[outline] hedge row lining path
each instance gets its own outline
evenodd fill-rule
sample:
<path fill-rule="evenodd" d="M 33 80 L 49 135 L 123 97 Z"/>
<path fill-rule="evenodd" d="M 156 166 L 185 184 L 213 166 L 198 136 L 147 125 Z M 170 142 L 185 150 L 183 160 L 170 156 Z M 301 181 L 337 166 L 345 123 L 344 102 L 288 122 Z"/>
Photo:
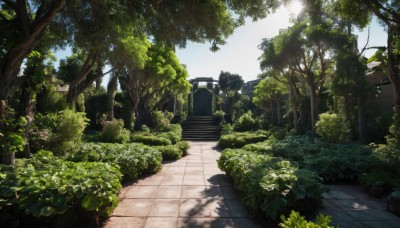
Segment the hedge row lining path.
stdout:
<path fill-rule="evenodd" d="M 143 179 L 126 188 L 121 201 L 104 227 L 111 228 L 123 228 L 155 227 L 159 228 L 194 227 L 229 227 L 244 228 L 259 227 L 249 219 L 249 215 L 236 194 L 231 183 L 227 179 L 224 173 L 218 168 L 216 160 L 220 157 L 220 153 L 216 148 L 216 142 L 190 142 L 191 146 L 189 150 L 188 155 L 176 161 L 164 163 L 163 168 L 159 173 Z"/>

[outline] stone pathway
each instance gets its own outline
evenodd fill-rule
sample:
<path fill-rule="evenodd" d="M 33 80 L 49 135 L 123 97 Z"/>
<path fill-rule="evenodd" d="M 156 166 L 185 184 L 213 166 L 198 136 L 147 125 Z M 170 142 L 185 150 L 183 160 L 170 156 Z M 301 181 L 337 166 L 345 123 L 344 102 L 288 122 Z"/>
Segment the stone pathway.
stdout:
<path fill-rule="evenodd" d="M 378 199 L 369 197 L 366 193 L 362 192 L 362 188 L 358 186 L 338 185 L 329 185 L 330 192 L 325 195 L 324 204 L 324 208 L 321 212 L 327 215 L 331 215 L 333 218 L 333 224 L 344 228 L 365 228 L 369 227 L 380 228 L 391 228 L 400 227 L 400 217 L 397 216 L 387 211 L 387 202 L 386 198 Z"/>
<path fill-rule="evenodd" d="M 163 168 L 159 173 L 140 180 L 131 186 L 124 188 L 123 193 L 124 197 L 106 224 L 106 228 L 153 228 L 199 227 L 203 228 L 212 227 L 218 228 L 223 227 L 247 228 L 258 227 L 250 220 L 246 210 L 240 202 L 231 184 L 226 178 L 225 174 L 218 168 L 216 161 L 221 154 L 215 148 L 217 142 L 190 142 L 191 146 L 188 155 L 177 161 L 164 163 Z M 325 208 L 320 212 L 333 216 L 333 224 L 339 227 L 351 228 L 371 227 L 384 228 L 400 227 L 400 217 L 394 215 L 386 210 L 386 199 L 376 199 L 369 197 L 359 186 L 329 185 L 331 191 L 325 195 L 324 204 Z"/>
<path fill-rule="evenodd" d="M 104 227 L 111 228 L 118 228 L 127 227 L 138 228 L 143 227 L 148 228 L 152 227 L 157 228 L 196 227 L 225 227 L 250 228 L 255 226 L 249 218 L 247 212 L 236 195 L 231 184 L 223 173 L 218 167 L 216 161 L 221 153 L 215 150 L 216 142 L 191 142 L 191 147 L 187 155 L 179 160 L 163 164 L 163 168 L 159 173 L 140 180 L 136 183 L 125 193 L 125 197 L 114 211 L 111 217 Z"/>

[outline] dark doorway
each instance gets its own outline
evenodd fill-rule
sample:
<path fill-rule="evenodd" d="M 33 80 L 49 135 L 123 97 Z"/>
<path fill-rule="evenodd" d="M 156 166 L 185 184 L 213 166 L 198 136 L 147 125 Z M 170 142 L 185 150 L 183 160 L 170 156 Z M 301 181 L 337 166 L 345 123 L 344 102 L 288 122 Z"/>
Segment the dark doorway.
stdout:
<path fill-rule="evenodd" d="M 194 92 L 193 97 L 193 114 L 196 116 L 212 116 L 212 101 L 213 95 L 211 91 L 206 88 L 200 88 Z"/>

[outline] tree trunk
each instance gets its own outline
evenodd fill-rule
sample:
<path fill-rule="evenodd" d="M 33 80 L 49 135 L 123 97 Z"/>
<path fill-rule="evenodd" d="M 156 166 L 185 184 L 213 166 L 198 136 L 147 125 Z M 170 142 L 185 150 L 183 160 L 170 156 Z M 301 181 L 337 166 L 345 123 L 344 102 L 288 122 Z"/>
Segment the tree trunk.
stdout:
<path fill-rule="evenodd" d="M 81 93 L 90 85 L 98 79 L 99 79 L 99 77 L 96 73 L 96 77 L 88 82 L 86 81 L 87 79 L 87 75 L 92 71 L 94 66 L 95 66 L 97 55 L 97 49 L 92 49 L 94 50 L 91 50 L 86 58 L 85 62 L 76 78 L 69 84 L 69 88 L 67 96 L 67 102 L 70 103 L 74 102 L 78 97 L 80 93 Z"/>
<path fill-rule="evenodd" d="M 66 0 L 54 0 L 48 7 L 43 15 L 37 15 L 34 21 L 29 26 L 29 31 L 25 38 L 20 42 L 15 45 L 7 52 L 6 57 L 2 61 L 0 71 L 0 101 L 6 101 L 9 95 L 10 91 L 17 76 L 20 70 L 23 61 L 27 56 L 40 42 L 43 37 L 44 32 L 53 19 L 60 10 L 64 7 Z M 28 18 L 18 18 L 25 21 L 30 19 Z M 26 7 L 25 5 L 22 7 Z M 25 15 L 26 17 L 29 15 Z M 23 10 L 27 9 L 20 9 Z"/>
<path fill-rule="evenodd" d="M 277 115 L 277 123 L 280 127 L 281 123 L 282 116 L 281 113 L 281 104 L 279 98 L 276 103 Z"/>
<path fill-rule="evenodd" d="M 15 152 L 11 152 L 13 153 L 3 153 L 3 164 L 8 165 L 14 165 L 15 163 Z"/>
<path fill-rule="evenodd" d="M 317 90 L 313 87 L 315 86 L 310 85 L 310 93 L 311 113 L 311 127 L 312 139 L 316 138 L 315 137 L 315 126 L 318 116 L 318 99 L 316 91 Z"/>
<path fill-rule="evenodd" d="M 296 133 L 296 135 L 299 131 L 299 120 L 298 105 L 298 101 L 296 96 L 295 95 L 292 87 L 290 87 L 289 94 L 289 98 L 290 96 L 292 110 L 293 118 L 293 126 Z"/>
<path fill-rule="evenodd" d="M 357 98 L 358 112 L 358 128 L 359 134 L 358 141 L 363 144 L 366 143 L 366 114 L 365 105 L 365 101 L 362 95 L 359 95 Z"/>
<path fill-rule="evenodd" d="M 107 104 L 107 113 L 108 111 L 107 120 L 109 120 L 110 121 L 114 119 L 114 105 L 115 93 L 117 88 L 118 82 L 118 77 L 114 75 L 110 79 L 107 90 L 108 95 Z"/>
<path fill-rule="evenodd" d="M 388 47 L 387 52 L 388 50 L 388 76 L 394 91 L 394 103 L 395 107 L 394 108 L 396 113 L 399 114 L 400 112 L 400 79 L 397 72 L 396 67 L 395 58 L 393 54 L 393 46 L 395 45 L 393 39 L 393 32 L 391 28 L 389 28 L 388 35 L 387 45 Z"/>

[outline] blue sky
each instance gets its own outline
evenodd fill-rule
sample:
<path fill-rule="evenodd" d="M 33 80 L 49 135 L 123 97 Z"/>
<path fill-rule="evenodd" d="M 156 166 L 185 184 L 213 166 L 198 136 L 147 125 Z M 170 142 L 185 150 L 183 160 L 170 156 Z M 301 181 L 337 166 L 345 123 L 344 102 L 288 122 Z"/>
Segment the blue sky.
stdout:
<path fill-rule="evenodd" d="M 289 12 L 286 8 L 281 8 L 274 14 L 261 21 L 253 22 L 249 19 L 246 24 L 235 31 L 233 35 L 226 40 L 227 44 L 221 47 L 218 52 L 212 52 L 209 50 L 210 44 L 208 43 L 204 44 L 188 43 L 185 49 L 177 49 L 176 52 L 181 62 L 186 65 L 189 73 L 189 78 L 204 77 L 211 77 L 218 79 L 220 71 L 226 71 L 241 75 L 245 81 L 257 79 L 257 75 L 261 73 L 258 59 L 262 52 L 257 47 L 261 42 L 263 38 L 271 38 L 278 35 L 280 29 L 290 27 L 289 16 Z M 379 46 L 385 46 L 387 37 L 386 32 L 384 32 L 383 27 L 374 20 L 370 26 L 370 35 L 368 47 Z M 366 44 L 368 33 L 368 29 L 361 31 L 355 29 L 354 33 L 358 35 L 358 44 L 360 51 Z M 376 50 L 368 50 L 365 54 L 366 57 L 371 56 Z"/>

